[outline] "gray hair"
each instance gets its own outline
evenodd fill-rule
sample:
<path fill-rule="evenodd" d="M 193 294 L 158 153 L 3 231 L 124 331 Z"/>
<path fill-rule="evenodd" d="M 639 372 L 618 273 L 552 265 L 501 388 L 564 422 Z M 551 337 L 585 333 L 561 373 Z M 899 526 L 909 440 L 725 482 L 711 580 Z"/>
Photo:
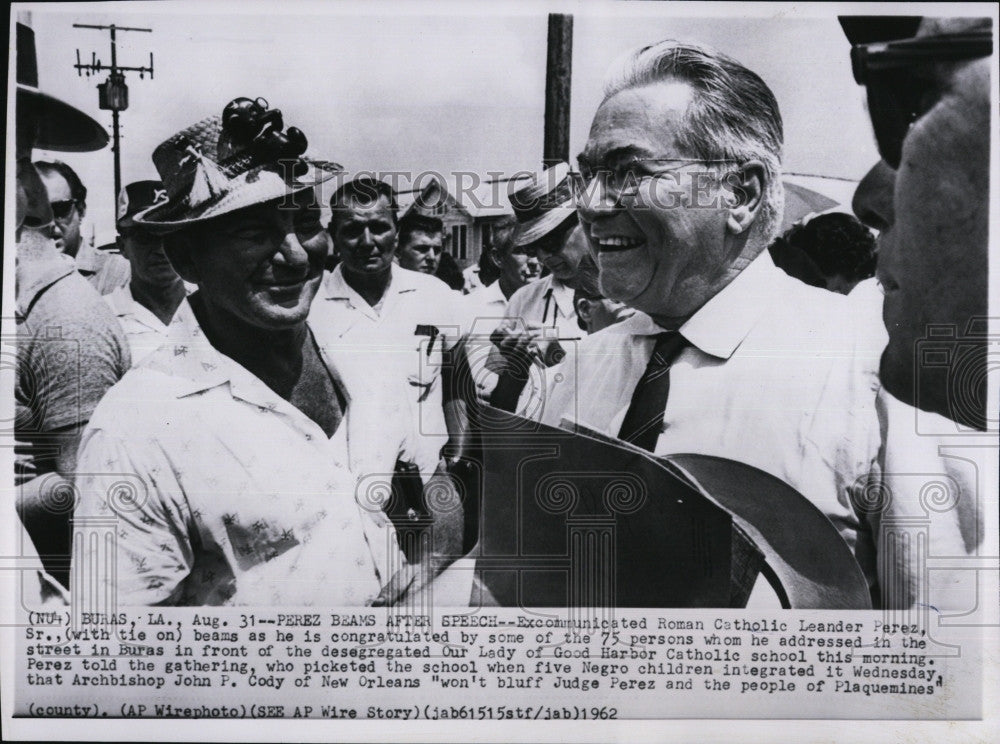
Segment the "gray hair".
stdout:
<path fill-rule="evenodd" d="M 672 40 L 666 40 L 621 57 L 613 64 L 605 79 L 604 101 L 622 91 L 666 81 L 680 81 L 690 85 L 695 94 L 685 116 L 687 127 L 678 136 L 678 144 L 696 157 L 711 160 L 721 159 L 742 162 L 757 160 L 764 164 L 767 181 L 757 222 L 764 245 L 769 244 L 779 231 L 784 205 L 784 193 L 781 177 L 783 126 L 777 102 L 772 92 L 760 77 L 736 61 L 710 48 Z"/>

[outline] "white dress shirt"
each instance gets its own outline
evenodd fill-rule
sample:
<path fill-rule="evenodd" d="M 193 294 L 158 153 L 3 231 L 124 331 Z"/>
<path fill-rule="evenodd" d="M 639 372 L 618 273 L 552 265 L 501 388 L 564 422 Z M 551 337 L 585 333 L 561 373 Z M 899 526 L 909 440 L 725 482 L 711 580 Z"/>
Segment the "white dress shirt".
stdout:
<path fill-rule="evenodd" d="M 868 489 L 862 505 L 871 526 L 869 551 L 877 553 L 883 606 L 895 608 L 917 607 L 934 615 L 951 612 L 968 618 L 981 609 L 982 591 L 978 586 L 984 566 L 995 572 L 997 548 L 994 531 L 990 546 L 984 543 L 986 524 L 996 524 L 997 457 L 996 434 L 963 432 L 954 422 L 936 414 L 921 411 L 901 402 L 882 388 L 877 399 L 884 443 L 879 459 L 880 487 Z M 991 504 L 992 522 L 984 515 Z"/>
<path fill-rule="evenodd" d="M 410 391 L 414 428 L 418 433 L 422 459 L 437 462 L 437 456 L 448 437 L 442 405 L 441 372 L 443 352 L 452 346 L 463 332 L 463 313 L 458 304 L 463 298 L 437 278 L 393 265 L 389 285 L 377 307 L 372 307 L 344 279 L 341 266 L 324 276 L 323 283 L 312 305 L 310 323 L 319 341 L 350 388 L 361 386 L 376 390 L 383 386 L 407 385 Z"/>
<path fill-rule="evenodd" d="M 499 279 L 488 285 L 479 287 L 463 297 L 461 301 L 466 317 L 465 323 L 472 333 L 485 335 L 489 335 L 503 321 L 509 303 L 500 286 Z"/>
<path fill-rule="evenodd" d="M 519 288 L 510 298 L 507 308 L 506 317 L 510 320 L 520 319 L 526 329 L 536 325 L 557 329 L 559 339 L 577 339 L 584 335 L 579 326 L 573 301 L 574 290 L 558 280 L 551 274 Z"/>
<path fill-rule="evenodd" d="M 501 289 L 499 279 L 489 285 L 480 287 L 464 297 L 462 302 L 466 318 L 465 323 L 470 332 L 466 347 L 470 370 L 476 387 L 477 396 L 485 402 L 497 385 L 498 375 L 491 367 L 496 366 L 500 361 L 499 353 L 495 351 L 490 337 L 494 330 L 504 322 L 508 301 Z"/>
<path fill-rule="evenodd" d="M 752 465 L 789 483 L 825 513 L 857 555 L 872 586 L 877 580 L 874 558 L 858 548 L 858 535 L 865 530 L 851 495 L 865 481 L 878 454 L 880 438 L 875 405 L 878 363 L 886 338 L 879 314 L 861 311 L 844 296 L 810 287 L 777 270 L 766 251 L 679 329 L 690 344 L 678 357 L 670 369 L 670 392 L 655 454 L 698 453 L 723 457 Z M 569 346 L 565 362 L 549 371 L 545 401 L 522 399 L 521 409 L 554 426 L 566 419 L 616 437 L 651 354 L 655 335 L 663 331 L 647 315 L 639 314 Z"/>

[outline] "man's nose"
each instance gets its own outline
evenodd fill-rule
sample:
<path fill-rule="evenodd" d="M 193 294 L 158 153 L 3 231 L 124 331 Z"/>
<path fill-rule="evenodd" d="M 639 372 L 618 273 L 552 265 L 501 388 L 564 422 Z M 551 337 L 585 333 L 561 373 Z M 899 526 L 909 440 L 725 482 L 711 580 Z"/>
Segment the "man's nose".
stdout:
<path fill-rule="evenodd" d="M 893 197 L 896 172 L 881 159 L 860 182 L 853 197 L 852 206 L 855 215 L 865 224 L 881 232 L 886 230 L 894 224 L 894 214 Z"/>
<path fill-rule="evenodd" d="M 591 222 L 602 217 L 606 217 L 620 210 L 621 206 L 618 195 L 607 188 L 605 177 L 597 176 L 588 184 L 582 185 L 577 197 L 577 210 L 581 218 L 587 222 Z"/>
<path fill-rule="evenodd" d="M 294 229 L 285 229 L 283 238 L 275 255 L 274 261 L 278 264 L 282 264 L 291 268 L 298 268 L 307 267 L 309 263 L 309 257 L 307 252 L 301 242 L 300 242 Z"/>

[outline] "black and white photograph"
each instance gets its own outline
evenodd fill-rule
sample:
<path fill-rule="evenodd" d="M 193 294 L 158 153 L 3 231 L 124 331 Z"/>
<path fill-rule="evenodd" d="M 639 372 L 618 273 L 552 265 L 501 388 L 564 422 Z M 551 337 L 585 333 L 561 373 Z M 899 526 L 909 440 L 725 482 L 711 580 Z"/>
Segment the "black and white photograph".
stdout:
<path fill-rule="evenodd" d="M 998 233 L 998 13 L 995 4 L 576 2 L 162 2 L 14 3 L 10 6 L 2 333 L 4 428 L 0 568 L 0 708 L 6 740 L 598 741 L 995 741 L 1000 723 L 1000 294 L 991 255 Z"/>

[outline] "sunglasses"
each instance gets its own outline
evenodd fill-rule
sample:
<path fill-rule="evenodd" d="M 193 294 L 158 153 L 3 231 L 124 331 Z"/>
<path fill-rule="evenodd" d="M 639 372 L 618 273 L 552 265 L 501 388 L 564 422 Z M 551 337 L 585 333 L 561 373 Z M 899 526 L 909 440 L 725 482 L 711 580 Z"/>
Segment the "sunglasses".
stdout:
<path fill-rule="evenodd" d="M 894 169 L 899 169 L 903 142 L 910 128 L 933 104 L 930 94 L 936 89 L 932 66 L 937 63 L 966 60 L 993 55 L 992 31 L 985 30 L 959 34 L 948 34 L 895 41 L 854 45 L 851 51 L 852 68 L 856 83 L 866 86 L 869 110 L 880 155 Z"/>
<path fill-rule="evenodd" d="M 61 200 L 50 202 L 53 215 L 55 219 L 64 221 L 68 219 L 78 203 L 74 200 Z"/>

